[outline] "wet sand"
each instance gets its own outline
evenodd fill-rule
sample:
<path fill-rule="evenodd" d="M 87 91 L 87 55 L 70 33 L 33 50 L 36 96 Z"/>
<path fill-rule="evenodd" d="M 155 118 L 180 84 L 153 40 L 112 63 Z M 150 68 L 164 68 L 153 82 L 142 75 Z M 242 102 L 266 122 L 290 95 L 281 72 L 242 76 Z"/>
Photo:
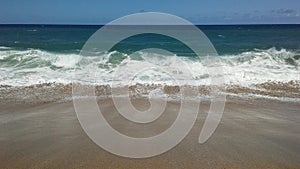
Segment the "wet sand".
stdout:
<path fill-rule="evenodd" d="M 194 127 L 185 139 L 178 145 L 166 153 L 151 158 L 141 159 L 131 159 L 119 157 L 107 152 L 99 147 L 89 139 L 82 129 L 77 119 L 72 102 L 56 103 L 41 103 L 37 104 L 6 102 L 0 102 L 0 168 L 125 168 L 230 168 L 300 168 L 300 103 L 294 102 L 282 102 L 262 99 L 258 100 L 228 99 L 222 120 L 214 135 L 204 144 L 198 144 L 198 137 L 209 108 L 209 103 L 201 103 L 199 115 Z M 141 126 L 137 124 L 129 123 L 117 113 L 110 99 L 104 99 L 99 101 L 105 117 L 114 128 L 130 136 L 143 137 L 152 136 L 166 129 L 175 119 L 179 104 L 175 102 L 169 103 L 165 112 L 160 119 L 151 124 Z M 140 109 L 145 109 L 149 105 L 143 100 L 138 99 L 133 102 Z"/>

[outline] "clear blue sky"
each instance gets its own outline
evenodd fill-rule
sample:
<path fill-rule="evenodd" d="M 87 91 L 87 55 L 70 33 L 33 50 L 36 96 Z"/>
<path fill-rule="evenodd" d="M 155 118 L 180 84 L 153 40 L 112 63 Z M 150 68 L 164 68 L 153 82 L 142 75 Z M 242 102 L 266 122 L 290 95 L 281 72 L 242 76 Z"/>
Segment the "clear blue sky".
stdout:
<path fill-rule="evenodd" d="M 204 0 L 130 0 L 74 0 L 70 1 L 64 0 L 5 0 L 1 2 L 0 11 L 0 23 L 25 23 L 48 24 L 104 24 L 117 18 L 125 15 L 143 11 L 147 11 L 164 12 L 176 15 L 184 18 L 196 24 L 232 24 L 271 23 L 300 23 L 300 0 Z"/>

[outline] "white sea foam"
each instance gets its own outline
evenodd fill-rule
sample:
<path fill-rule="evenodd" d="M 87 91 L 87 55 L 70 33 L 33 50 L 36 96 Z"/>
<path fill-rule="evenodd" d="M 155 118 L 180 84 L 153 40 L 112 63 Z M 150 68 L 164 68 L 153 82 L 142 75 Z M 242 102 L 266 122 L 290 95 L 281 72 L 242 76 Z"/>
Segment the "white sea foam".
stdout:
<path fill-rule="evenodd" d="M 86 56 L 82 58 L 78 53 L 56 53 L 44 51 L 36 49 L 18 50 L 5 47 L 0 47 L 0 82 L 2 85 L 21 86 L 26 86 L 34 84 L 50 82 L 70 83 L 74 80 L 83 83 L 88 83 L 107 84 L 114 80 L 113 76 L 117 69 L 122 65 L 144 65 L 147 61 L 141 58 L 149 58 L 149 53 L 137 52 L 138 59 L 126 55 L 115 51 L 108 53 L 98 53 L 94 56 Z M 223 68 L 226 84 L 231 85 L 248 86 L 269 81 L 286 82 L 293 80 L 300 80 L 300 72 L 299 67 L 300 63 L 299 54 L 284 49 L 278 50 L 273 48 L 266 50 L 256 50 L 242 53 L 235 55 L 220 56 L 221 64 Z M 207 72 L 207 66 L 200 60 L 193 60 L 172 55 L 168 56 L 160 57 L 154 55 L 150 62 L 168 67 L 175 67 L 179 60 L 184 61 L 191 71 L 193 77 L 191 81 L 184 81 L 188 84 L 194 82 L 200 85 L 208 85 L 210 82 L 209 74 Z M 174 79 L 167 73 L 158 71 L 154 69 L 143 70 L 139 73 L 128 70 L 120 75 L 118 84 L 122 84 L 122 78 L 125 79 L 133 73 L 138 74 L 132 79 L 132 83 L 167 84 L 174 84 Z M 75 67 L 77 72 L 76 77 L 72 77 Z M 180 67 L 176 70 L 171 70 L 180 72 Z"/>

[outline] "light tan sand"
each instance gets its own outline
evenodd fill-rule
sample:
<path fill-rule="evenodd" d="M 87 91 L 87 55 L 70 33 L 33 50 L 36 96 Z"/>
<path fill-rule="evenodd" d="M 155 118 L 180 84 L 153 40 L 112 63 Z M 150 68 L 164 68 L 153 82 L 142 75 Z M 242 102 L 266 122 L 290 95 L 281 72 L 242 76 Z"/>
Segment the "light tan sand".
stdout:
<path fill-rule="evenodd" d="M 0 168 L 125 168 L 197 168 L 300 168 L 300 104 L 298 103 L 263 100 L 229 100 L 226 105 L 224 116 L 214 135 L 203 145 L 197 143 L 198 137 L 209 107 L 209 103 L 203 103 L 195 126 L 185 139 L 178 146 L 163 154 L 155 157 L 144 159 L 131 159 L 119 157 L 105 151 L 92 142 L 83 131 L 76 117 L 72 102 L 60 103 L 48 103 L 36 105 L 7 103 L 0 105 Z M 110 99 L 98 101 L 106 118 L 114 128 L 128 135 L 142 137 L 154 135 L 162 131 L 172 124 L 175 118 L 179 103 L 169 103 L 166 112 L 158 121 L 142 126 L 127 121 L 117 114 Z M 149 105 L 143 100 L 134 100 L 139 109 L 144 109 Z"/>

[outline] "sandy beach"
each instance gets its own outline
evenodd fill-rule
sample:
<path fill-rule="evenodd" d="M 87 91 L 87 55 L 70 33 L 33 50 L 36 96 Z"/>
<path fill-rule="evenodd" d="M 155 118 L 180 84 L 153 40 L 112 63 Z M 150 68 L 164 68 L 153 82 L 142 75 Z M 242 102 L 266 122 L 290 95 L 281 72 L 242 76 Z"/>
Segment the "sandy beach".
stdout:
<path fill-rule="evenodd" d="M 222 120 L 214 135 L 203 145 L 197 142 L 200 131 L 207 114 L 209 103 L 201 103 L 198 118 L 193 128 L 186 138 L 178 145 L 166 153 L 151 158 L 141 159 L 131 159 L 116 156 L 102 149 L 90 140 L 81 127 L 75 113 L 72 101 L 31 104 L 27 103 L 1 102 L 0 117 L 0 168 L 300 168 L 300 118 L 299 114 L 300 104 L 296 102 L 286 102 L 263 99 L 244 99 L 228 98 Z M 176 116 L 176 110 L 180 107 L 177 102 L 168 103 L 167 109 L 158 121 L 143 126 L 125 121 L 123 117 L 117 114 L 111 99 L 100 99 L 99 104 L 107 121 L 117 130 L 130 136 L 143 137 L 154 135 L 161 132 L 172 124 Z M 144 109 L 149 106 L 145 100 L 137 99 L 132 102 L 140 109 Z"/>

